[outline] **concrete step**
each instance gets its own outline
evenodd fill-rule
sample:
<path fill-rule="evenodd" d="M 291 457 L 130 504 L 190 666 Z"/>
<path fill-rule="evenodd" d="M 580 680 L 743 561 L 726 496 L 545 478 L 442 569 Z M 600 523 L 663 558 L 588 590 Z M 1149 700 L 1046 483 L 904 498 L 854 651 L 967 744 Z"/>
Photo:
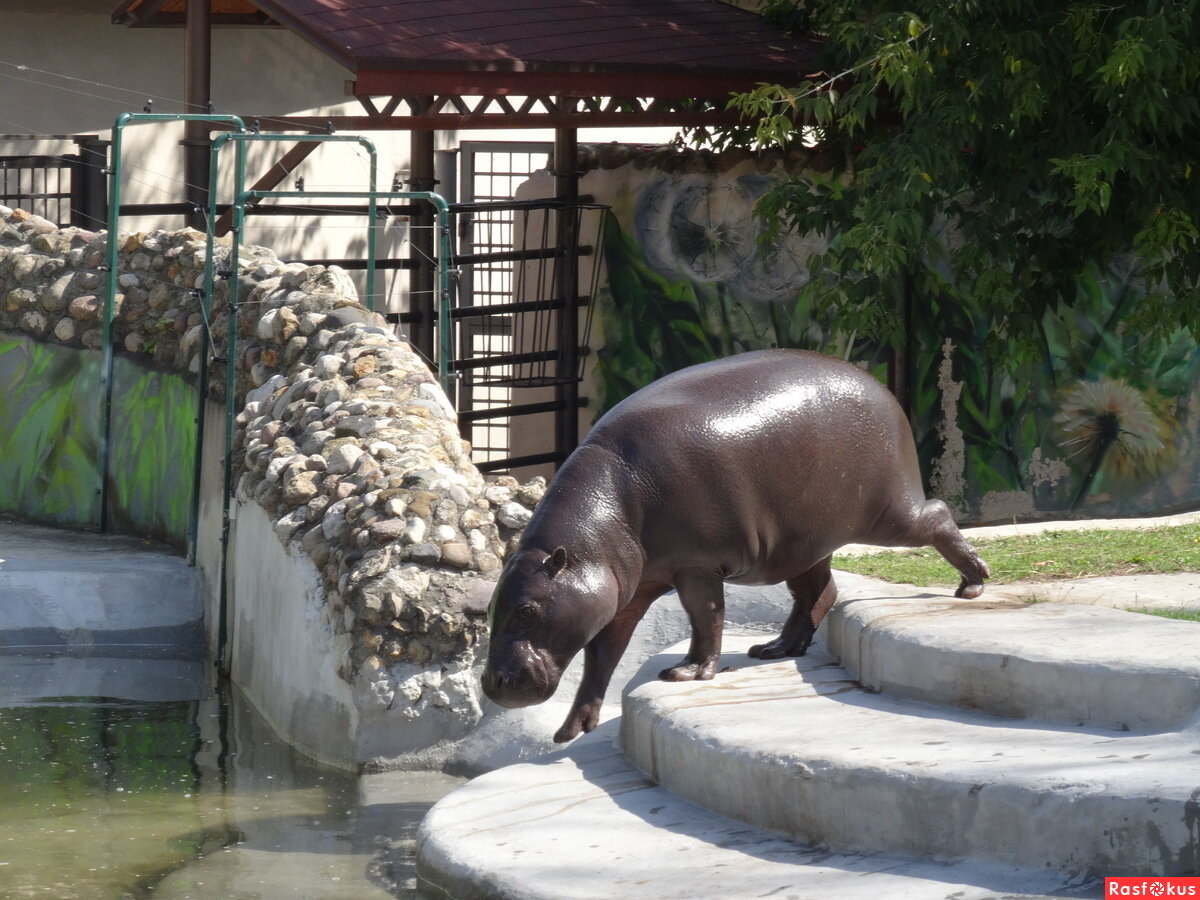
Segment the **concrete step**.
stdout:
<path fill-rule="evenodd" d="M 477 778 L 440 801 L 424 819 L 418 836 L 417 869 L 421 896 L 465 900 L 480 898 L 521 898 L 527 900 L 611 897 L 660 900 L 729 897 L 837 898 L 841 900 L 980 900 L 999 897 L 1100 896 L 1098 885 L 1021 868 L 978 862 L 947 865 L 877 854 L 841 854 L 761 831 L 694 806 L 653 784 L 626 762 L 603 728 L 543 763 L 514 765 Z M 700 780 L 711 772 L 696 772 Z"/>
<path fill-rule="evenodd" d="M 899 697 L 984 711 L 1002 716 L 1039 719 L 1074 725 L 1094 725 L 1121 731 L 1174 731 L 1200 718 L 1200 628 L 1194 623 L 1111 609 L 1055 603 L 1026 604 L 1019 601 L 967 601 L 944 597 L 888 597 L 886 587 L 882 597 L 840 602 L 829 612 L 821 633 L 827 647 L 849 673 L 865 687 Z M 905 587 L 889 589 L 903 596 Z"/>
<path fill-rule="evenodd" d="M 940 707 L 869 692 L 821 649 L 804 658 L 762 663 L 743 654 L 756 637 L 727 635 L 724 663 L 736 668 L 711 682 L 675 684 L 657 681 L 652 675 L 686 651 L 682 645 L 647 663 L 636 687 L 626 695 L 621 723 L 621 742 L 629 761 L 676 796 L 759 828 L 773 830 L 838 849 L 880 852 L 945 861 L 976 859 L 1061 872 L 1086 881 L 1107 875 L 1200 874 L 1200 727 L 1154 734 L 1001 719 L 976 712 Z M 1158 703 L 1153 695 L 1141 698 L 1143 705 Z"/>
<path fill-rule="evenodd" d="M 199 659 L 122 658 L 97 656 L 12 654 L 0 653 L 0 708 L 71 701 L 81 698 L 104 698 L 108 700 L 144 702 L 189 701 L 199 699 L 206 692 L 206 663 Z"/>
<path fill-rule="evenodd" d="M 171 549 L 126 537 L 80 533 L 4 521 L 0 523 L 0 653 L 62 653 L 199 658 L 204 652 L 203 611 L 198 573 Z"/>

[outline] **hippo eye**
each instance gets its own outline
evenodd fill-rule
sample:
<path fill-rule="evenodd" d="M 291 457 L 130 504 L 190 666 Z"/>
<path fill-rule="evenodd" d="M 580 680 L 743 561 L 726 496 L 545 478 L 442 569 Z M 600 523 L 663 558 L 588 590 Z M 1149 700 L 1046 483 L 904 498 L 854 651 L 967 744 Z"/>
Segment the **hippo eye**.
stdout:
<path fill-rule="evenodd" d="M 539 617 L 539 609 L 536 604 L 530 603 L 522 603 L 511 611 L 509 620 L 511 625 L 518 628 L 531 626 L 536 623 Z"/>

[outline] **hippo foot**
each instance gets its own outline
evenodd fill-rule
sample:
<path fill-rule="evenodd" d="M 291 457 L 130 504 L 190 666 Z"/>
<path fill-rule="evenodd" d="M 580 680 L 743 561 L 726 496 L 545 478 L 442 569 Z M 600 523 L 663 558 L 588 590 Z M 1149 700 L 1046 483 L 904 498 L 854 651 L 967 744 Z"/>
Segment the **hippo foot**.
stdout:
<path fill-rule="evenodd" d="M 764 644 L 752 645 L 747 652 L 751 658 L 766 659 L 777 659 L 791 657 L 801 657 L 805 655 L 812 640 L 812 635 L 803 636 L 798 638 L 791 638 L 782 634 L 780 637 Z"/>
<path fill-rule="evenodd" d="M 709 680 L 713 679 L 716 671 L 717 659 L 696 663 L 685 661 L 679 665 L 663 670 L 659 674 L 660 680 L 669 681 L 684 681 Z"/>
<path fill-rule="evenodd" d="M 582 734 L 593 731 L 599 723 L 599 712 L 600 704 L 589 704 L 583 707 L 572 710 L 563 724 L 553 737 L 554 743 L 567 743 Z"/>
<path fill-rule="evenodd" d="M 964 579 L 955 593 L 955 597 L 966 599 L 974 599 L 980 596 L 984 590 L 984 585 L 981 583 L 969 583 Z"/>

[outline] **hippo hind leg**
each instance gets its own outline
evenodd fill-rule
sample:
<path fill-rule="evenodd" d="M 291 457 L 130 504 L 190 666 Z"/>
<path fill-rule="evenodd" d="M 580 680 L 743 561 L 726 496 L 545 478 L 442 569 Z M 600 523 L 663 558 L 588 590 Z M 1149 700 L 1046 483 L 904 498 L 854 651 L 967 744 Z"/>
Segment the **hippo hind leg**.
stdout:
<path fill-rule="evenodd" d="M 967 541 L 955 523 L 948 507 L 940 499 L 925 502 L 921 509 L 916 526 L 909 536 L 909 543 L 915 546 L 931 545 L 952 565 L 961 573 L 961 581 L 955 596 L 962 598 L 972 599 L 981 595 L 984 589 L 984 582 L 990 575 L 989 568 L 972 545 Z"/>
<path fill-rule="evenodd" d="M 764 644 L 752 645 L 748 651 L 750 657 L 763 659 L 773 659 L 804 656 L 822 620 L 837 598 L 837 588 L 830 569 L 831 558 L 827 557 L 801 575 L 790 579 L 786 583 L 793 596 L 793 607 L 778 638 Z"/>

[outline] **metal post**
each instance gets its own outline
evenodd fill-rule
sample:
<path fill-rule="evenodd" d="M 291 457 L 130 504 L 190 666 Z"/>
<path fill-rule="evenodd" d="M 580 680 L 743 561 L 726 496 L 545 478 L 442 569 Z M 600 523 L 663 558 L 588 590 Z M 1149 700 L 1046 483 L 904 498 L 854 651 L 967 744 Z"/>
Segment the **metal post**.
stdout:
<path fill-rule="evenodd" d="M 109 192 L 108 227 L 106 246 L 106 287 L 102 326 L 102 365 L 101 374 L 102 400 L 101 421 L 102 435 L 98 465 L 99 484 L 96 489 L 99 500 L 99 530 L 103 532 L 107 527 L 108 479 L 111 433 L 111 412 L 113 396 L 113 369 L 112 322 L 114 315 L 118 278 L 118 227 L 120 196 L 120 170 L 123 129 L 133 114 L 121 114 L 114 124 L 112 140 L 112 165 L 109 170 L 111 181 Z"/>
<path fill-rule="evenodd" d="M 105 172 L 108 166 L 108 142 L 94 135 L 76 137 L 74 141 L 78 150 L 72 173 L 71 194 L 71 225 L 93 231 L 104 226 L 107 216 L 107 189 Z"/>
<path fill-rule="evenodd" d="M 415 316 L 410 328 L 410 339 L 413 346 L 427 361 L 434 359 L 435 349 L 434 324 L 437 313 L 435 273 L 432 262 L 435 248 L 434 221 L 433 207 L 421 207 L 413 213 L 410 231 L 410 257 L 413 263 L 410 286 L 410 303 Z M 413 193 L 433 192 L 436 186 L 435 165 L 435 137 L 433 131 L 413 131 L 411 136 L 410 165 L 411 169 L 410 188 Z"/>
<path fill-rule="evenodd" d="M 223 487 L 220 579 L 217 664 L 222 675 L 230 677 L 232 668 L 232 650 L 228 649 L 230 627 L 228 573 L 228 550 L 230 537 L 231 503 L 233 488 L 233 435 L 235 420 L 236 369 L 239 296 L 239 246 L 244 225 L 244 208 L 239 200 L 235 201 L 227 275 L 228 301 L 228 319 L 225 373 L 225 449 L 223 463 Z M 244 183 L 246 163 L 246 143 L 238 140 L 235 148 L 236 182 L 239 190 Z M 210 271 L 213 265 L 211 252 L 206 266 Z"/>
<path fill-rule="evenodd" d="M 577 131 L 572 128 L 560 128 L 555 131 L 554 164 L 556 199 L 564 202 L 556 211 L 556 243 L 561 254 L 555 272 L 555 287 L 557 296 L 563 303 L 559 317 L 556 382 L 555 449 L 561 463 L 575 448 L 578 442 L 579 364 L 578 219 L 579 178 L 577 156 Z"/>
<path fill-rule="evenodd" d="M 316 142 L 357 142 L 366 148 L 370 154 L 369 195 L 368 265 L 367 288 L 369 301 L 374 289 L 375 247 L 374 221 L 377 197 L 377 152 L 373 142 L 361 136 L 318 134 L 298 136 L 251 134 L 240 132 L 221 134 L 214 140 L 210 151 L 209 170 L 212 184 L 216 184 L 220 151 L 227 142 L 235 142 L 235 194 L 232 212 L 231 244 L 228 267 L 228 332 L 226 354 L 225 435 L 218 621 L 218 642 L 216 660 L 220 673 L 227 678 L 231 675 L 232 653 L 229 649 L 230 613 L 228 570 L 233 479 L 232 445 L 235 413 L 234 400 L 236 392 L 237 317 L 239 298 L 239 248 L 243 230 L 247 203 L 271 196 L 311 197 L 320 196 L 364 196 L 353 192 L 289 192 L 245 190 L 246 168 L 246 145 L 251 142 L 307 141 Z M 206 321 L 213 303 L 215 235 L 212 228 L 207 233 L 203 307 Z M 207 221 L 216 221 L 215 191 L 209 193 Z M 199 466 L 197 462 L 197 490 Z"/>

